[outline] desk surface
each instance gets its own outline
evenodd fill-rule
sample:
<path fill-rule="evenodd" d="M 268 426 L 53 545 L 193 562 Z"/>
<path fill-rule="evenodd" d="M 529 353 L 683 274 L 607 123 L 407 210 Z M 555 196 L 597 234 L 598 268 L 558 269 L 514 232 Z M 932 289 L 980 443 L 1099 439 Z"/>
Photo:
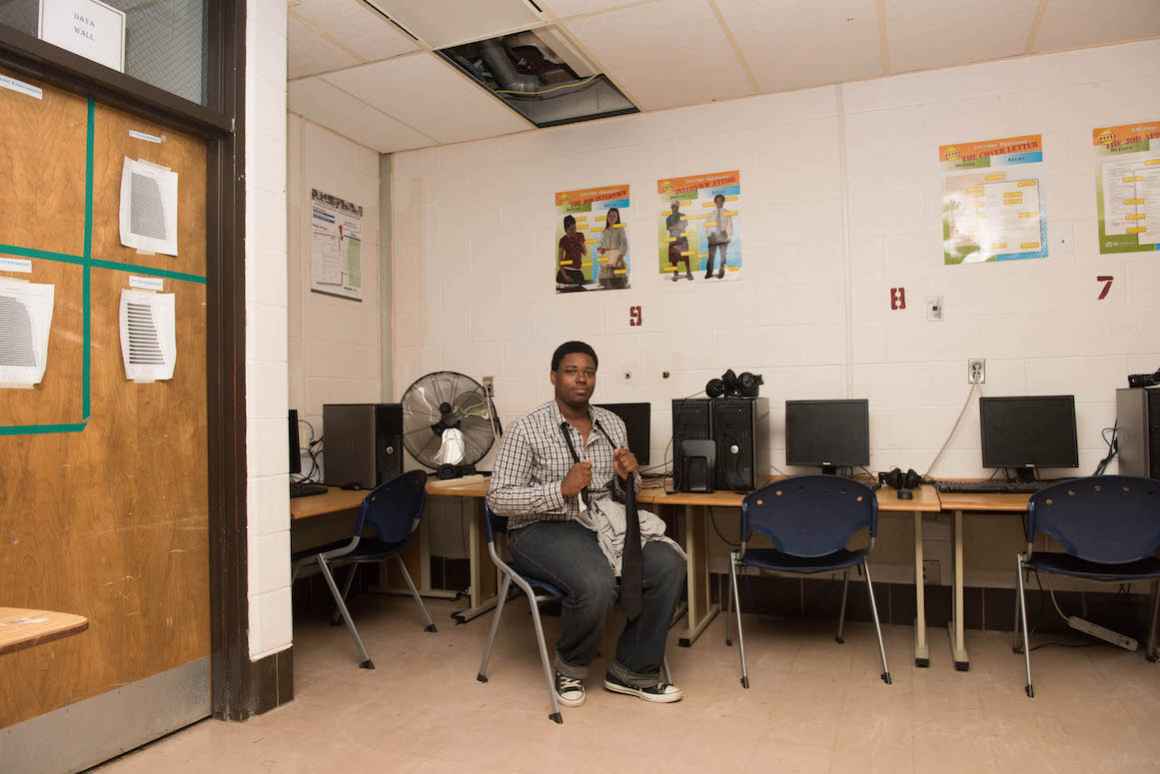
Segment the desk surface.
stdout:
<path fill-rule="evenodd" d="M 720 491 L 710 493 L 666 492 L 663 488 L 651 487 L 642 489 L 637 498 L 639 503 L 654 505 L 680 505 L 726 507 L 740 507 L 745 496 L 744 492 Z M 938 512 L 940 508 L 940 498 L 933 486 L 923 485 L 916 491 L 912 500 L 900 500 L 895 490 L 887 488 L 880 489 L 876 492 L 880 511 L 896 512 Z"/>
<path fill-rule="evenodd" d="M 0 654 L 10 653 L 54 640 L 80 633 L 88 628 L 88 619 L 82 616 L 60 612 L 26 609 L 0 607 Z"/>
<path fill-rule="evenodd" d="M 943 510 L 954 511 L 1010 511 L 1019 512 L 1026 511 L 1031 495 L 1020 493 L 949 493 L 945 492 L 938 495 L 940 499 Z"/>
<path fill-rule="evenodd" d="M 325 494 L 290 499 L 291 520 L 300 520 L 358 508 L 366 497 L 368 490 L 346 490 L 331 486 Z M 473 476 L 460 479 L 442 481 L 431 477 L 427 484 L 426 489 L 428 496 L 482 497 L 486 495 L 489 479 L 482 476 Z"/>

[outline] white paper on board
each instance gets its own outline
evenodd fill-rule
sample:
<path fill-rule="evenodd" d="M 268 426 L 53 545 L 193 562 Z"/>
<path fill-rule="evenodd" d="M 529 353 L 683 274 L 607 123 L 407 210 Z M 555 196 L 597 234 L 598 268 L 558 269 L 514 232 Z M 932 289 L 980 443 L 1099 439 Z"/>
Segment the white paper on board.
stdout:
<path fill-rule="evenodd" d="M 126 157 L 123 164 L 119 216 L 120 238 L 122 245 L 142 251 L 177 256 L 178 198 L 178 174 L 170 169 L 144 161 Z"/>
<path fill-rule="evenodd" d="M 42 381 L 47 364 L 48 348 L 54 304 L 54 285 L 0 278 L 0 387 L 30 388 Z"/>
<path fill-rule="evenodd" d="M 146 382 L 171 379 L 174 373 L 176 354 L 175 327 L 175 295 L 171 294 L 122 289 L 119 312 L 121 349 L 127 379 L 139 382 Z"/>

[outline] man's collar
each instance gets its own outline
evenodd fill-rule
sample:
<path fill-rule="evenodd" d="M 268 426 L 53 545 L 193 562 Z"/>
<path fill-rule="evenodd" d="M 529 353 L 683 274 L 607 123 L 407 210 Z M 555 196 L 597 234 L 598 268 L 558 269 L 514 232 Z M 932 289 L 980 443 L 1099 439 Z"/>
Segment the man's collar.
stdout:
<path fill-rule="evenodd" d="M 554 425 L 558 426 L 562 423 L 567 421 L 560 410 L 557 400 L 554 397 L 550 402 L 552 416 Z M 588 403 L 587 410 L 590 421 L 594 421 L 594 416 L 591 404 Z"/>

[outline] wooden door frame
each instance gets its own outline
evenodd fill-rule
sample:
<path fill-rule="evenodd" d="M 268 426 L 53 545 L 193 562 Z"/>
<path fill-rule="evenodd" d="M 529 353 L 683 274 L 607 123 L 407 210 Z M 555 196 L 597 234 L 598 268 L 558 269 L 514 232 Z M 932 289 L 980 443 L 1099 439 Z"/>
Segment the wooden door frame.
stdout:
<path fill-rule="evenodd" d="M 257 712 L 260 686 L 249 656 L 245 367 L 245 36 L 246 20 L 245 1 L 207 0 L 207 106 L 200 105 L 0 24 L 0 65 L 11 72 L 23 73 L 70 92 L 204 138 L 207 144 L 207 359 L 209 558 L 211 621 L 211 686 L 213 715 L 220 719 L 242 720 Z"/>

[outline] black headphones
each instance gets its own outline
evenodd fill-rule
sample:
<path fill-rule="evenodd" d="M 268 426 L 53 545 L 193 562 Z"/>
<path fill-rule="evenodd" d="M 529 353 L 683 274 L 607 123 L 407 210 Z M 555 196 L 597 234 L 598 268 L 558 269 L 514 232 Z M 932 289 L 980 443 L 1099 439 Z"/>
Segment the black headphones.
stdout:
<path fill-rule="evenodd" d="M 879 473 L 879 482 L 898 491 L 898 498 L 906 500 L 913 499 L 913 494 L 910 490 L 918 488 L 922 482 L 922 478 L 914 469 L 909 469 L 904 473 L 896 467 L 886 473 Z"/>
<path fill-rule="evenodd" d="M 710 398 L 731 397 L 739 397 L 754 398 L 758 396 L 759 388 L 764 382 L 762 375 L 744 372 L 738 376 L 733 370 L 729 369 L 719 378 L 711 379 L 706 385 L 705 392 Z"/>

